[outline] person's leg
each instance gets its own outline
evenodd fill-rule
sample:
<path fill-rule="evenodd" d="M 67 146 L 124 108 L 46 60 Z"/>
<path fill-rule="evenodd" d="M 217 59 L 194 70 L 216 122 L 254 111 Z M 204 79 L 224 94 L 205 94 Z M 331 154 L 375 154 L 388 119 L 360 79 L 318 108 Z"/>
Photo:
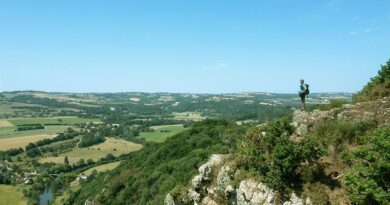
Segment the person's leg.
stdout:
<path fill-rule="evenodd" d="M 301 110 L 304 111 L 305 109 L 305 95 L 301 95 L 300 98 L 301 96 Z"/>

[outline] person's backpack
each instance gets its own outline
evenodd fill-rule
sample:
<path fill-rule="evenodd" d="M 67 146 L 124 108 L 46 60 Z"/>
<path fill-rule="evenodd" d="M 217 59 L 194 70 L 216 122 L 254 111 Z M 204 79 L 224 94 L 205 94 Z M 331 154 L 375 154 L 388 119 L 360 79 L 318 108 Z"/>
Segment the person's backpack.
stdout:
<path fill-rule="evenodd" d="M 304 93 L 305 95 L 309 95 L 310 91 L 309 88 L 309 84 L 305 84 L 306 89 Z"/>

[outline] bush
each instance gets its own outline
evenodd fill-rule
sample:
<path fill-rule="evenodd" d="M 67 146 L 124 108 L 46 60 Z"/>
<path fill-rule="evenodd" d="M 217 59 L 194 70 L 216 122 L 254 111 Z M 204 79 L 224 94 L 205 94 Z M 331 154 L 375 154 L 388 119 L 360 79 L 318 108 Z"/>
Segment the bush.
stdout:
<path fill-rule="evenodd" d="M 353 97 L 353 101 L 355 102 L 368 101 L 382 98 L 388 96 L 390 96 L 390 60 L 383 66 L 381 66 L 381 68 L 378 72 L 377 76 L 373 78 L 371 78 L 371 81 L 359 92 L 355 95 Z"/>
<path fill-rule="evenodd" d="M 282 192 L 294 187 L 295 185 L 299 184 L 300 179 L 298 171 L 304 163 L 312 164 L 326 153 L 321 150 L 315 139 L 311 137 L 307 137 L 299 143 L 292 142 L 289 138 L 293 131 L 293 129 L 287 120 L 283 119 L 284 120 L 277 121 L 264 128 L 257 128 L 248 132 L 239 145 L 239 166 L 244 169 L 256 171 L 265 181 L 269 187 Z"/>
<path fill-rule="evenodd" d="M 326 192 L 326 186 L 320 183 L 310 183 L 306 185 L 305 188 L 307 191 L 307 196 L 311 199 L 312 203 L 312 204 L 319 205 L 329 205 L 330 203 L 328 194 Z"/>
<path fill-rule="evenodd" d="M 346 174 L 344 184 L 345 185 L 352 203 L 357 204 L 387 204 L 390 200 L 390 194 L 388 191 L 390 187 L 390 183 L 388 179 L 390 178 L 390 143 L 389 139 L 390 135 L 390 128 L 383 128 L 377 130 L 371 134 L 364 136 L 362 143 L 354 150 L 344 153 L 343 157 L 352 167 L 351 171 Z"/>

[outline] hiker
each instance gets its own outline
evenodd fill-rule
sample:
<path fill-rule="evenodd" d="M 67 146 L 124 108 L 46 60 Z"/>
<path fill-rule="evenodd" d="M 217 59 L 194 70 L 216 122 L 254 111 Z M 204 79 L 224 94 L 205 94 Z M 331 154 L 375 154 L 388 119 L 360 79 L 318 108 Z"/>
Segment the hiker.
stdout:
<path fill-rule="evenodd" d="M 301 99 L 301 110 L 304 111 L 305 111 L 305 99 L 306 97 L 309 93 L 309 85 L 304 83 L 304 81 L 302 78 L 300 81 L 300 86 L 299 95 Z"/>

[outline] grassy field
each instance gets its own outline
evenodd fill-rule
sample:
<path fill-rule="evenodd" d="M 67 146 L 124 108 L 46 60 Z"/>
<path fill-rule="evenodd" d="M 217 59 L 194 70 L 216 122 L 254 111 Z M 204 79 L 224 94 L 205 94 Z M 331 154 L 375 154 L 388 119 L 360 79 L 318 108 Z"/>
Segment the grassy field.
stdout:
<path fill-rule="evenodd" d="M 105 142 L 100 144 L 85 148 L 75 148 L 74 150 L 60 154 L 60 156 L 65 157 L 63 156 L 68 156 L 69 159 L 74 159 L 78 160 L 82 158 L 83 159 L 88 160 L 86 159 L 98 160 L 103 157 L 104 157 L 108 154 L 111 153 L 115 156 L 119 156 L 120 154 L 127 153 L 132 151 L 136 151 L 142 148 L 142 145 L 131 142 L 121 139 L 111 138 L 107 138 Z"/>
<path fill-rule="evenodd" d="M 21 187 L 20 186 L 4 185 L 0 185 L 0 204 L 3 205 L 26 205 L 27 203 L 25 199 L 24 200 L 23 195 L 21 191 Z"/>
<path fill-rule="evenodd" d="M 46 129 L 42 129 L 25 131 L 15 131 L 16 128 L 14 127 L 0 127 L 0 139 L 12 138 L 25 137 L 35 135 L 54 134 L 64 132 L 69 126 L 56 125 L 54 126 L 46 126 Z"/>
<path fill-rule="evenodd" d="M 11 127 L 14 125 L 9 122 L 9 121 L 2 119 L 0 119 L 0 127 Z"/>
<path fill-rule="evenodd" d="M 0 150 L 7 150 L 11 148 L 18 148 L 20 147 L 24 149 L 27 144 L 31 142 L 35 142 L 44 139 L 46 139 L 55 137 L 55 135 L 51 134 L 42 134 L 40 135 L 33 135 L 22 137 L 12 138 L 0 139 Z"/>
<path fill-rule="evenodd" d="M 18 125 L 27 124 L 56 124 L 71 125 L 79 123 L 99 122 L 101 121 L 98 119 L 90 119 L 82 118 L 67 116 L 65 117 L 61 117 L 41 118 L 13 118 L 7 119 L 9 122 L 16 126 Z"/>
<path fill-rule="evenodd" d="M 136 138 L 143 138 L 147 141 L 158 142 L 158 143 L 163 142 L 169 137 L 170 137 L 187 129 L 182 126 L 183 125 L 167 125 L 163 126 L 158 126 L 150 127 L 156 131 L 154 132 L 143 132 Z M 161 132 L 161 130 L 166 130 L 170 132 Z"/>
<path fill-rule="evenodd" d="M 98 172 L 101 172 L 114 169 L 115 168 L 119 165 L 121 161 L 116 161 L 118 162 L 114 162 L 93 167 L 83 172 L 83 174 L 87 176 L 91 175 L 92 171 L 95 170 Z"/>
<path fill-rule="evenodd" d="M 183 112 L 179 113 L 175 112 L 172 114 L 174 115 L 174 119 L 179 120 L 185 120 L 200 121 L 206 119 L 203 115 L 202 117 L 201 114 L 197 112 Z"/>
<path fill-rule="evenodd" d="M 62 156 L 60 157 L 47 157 L 39 159 L 39 162 L 42 163 L 48 163 L 52 162 L 58 164 L 64 164 L 64 158 L 66 157 Z M 81 158 L 78 158 L 68 157 L 69 164 L 74 164 L 78 162 Z"/>

